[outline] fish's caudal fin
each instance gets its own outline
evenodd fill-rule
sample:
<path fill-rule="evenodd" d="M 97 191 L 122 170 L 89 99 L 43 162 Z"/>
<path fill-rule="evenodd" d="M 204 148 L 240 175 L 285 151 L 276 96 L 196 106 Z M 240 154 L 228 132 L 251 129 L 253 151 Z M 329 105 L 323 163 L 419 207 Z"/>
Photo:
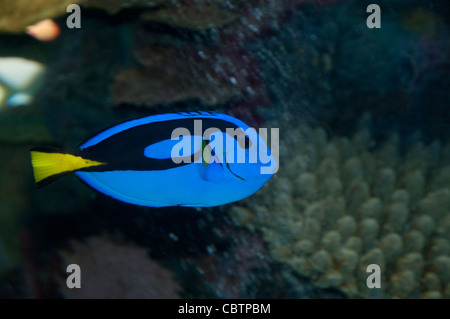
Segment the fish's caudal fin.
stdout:
<path fill-rule="evenodd" d="M 35 180 L 38 186 L 43 186 L 50 183 L 63 176 L 78 170 L 89 167 L 106 164 L 99 162 L 82 158 L 82 157 L 69 154 L 46 148 L 35 148 L 30 150 L 32 166 Z"/>

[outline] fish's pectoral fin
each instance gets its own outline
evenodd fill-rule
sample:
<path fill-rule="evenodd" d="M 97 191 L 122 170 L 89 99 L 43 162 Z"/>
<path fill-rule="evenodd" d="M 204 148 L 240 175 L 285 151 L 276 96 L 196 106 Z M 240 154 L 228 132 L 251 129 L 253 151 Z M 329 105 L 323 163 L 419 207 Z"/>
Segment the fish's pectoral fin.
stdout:
<path fill-rule="evenodd" d="M 205 167 L 210 164 L 211 160 L 211 153 L 212 151 L 208 144 L 210 142 L 202 138 L 202 144 L 201 148 L 202 160 L 203 164 Z"/>
<path fill-rule="evenodd" d="M 204 180 L 212 182 L 220 182 L 223 180 L 225 171 L 223 166 L 219 158 L 216 153 L 209 144 L 210 141 L 204 139 L 202 140 L 201 153 L 202 160 L 203 166 L 202 173 L 201 175 Z"/>
<path fill-rule="evenodd" d="M 106 164 L 77 156 L 48 148 L 34 148 L 30 150 L 31 159 L 35 181 L 39 187 L 44 186 L 66 175 L 78 170 L 89 167 Z"/>

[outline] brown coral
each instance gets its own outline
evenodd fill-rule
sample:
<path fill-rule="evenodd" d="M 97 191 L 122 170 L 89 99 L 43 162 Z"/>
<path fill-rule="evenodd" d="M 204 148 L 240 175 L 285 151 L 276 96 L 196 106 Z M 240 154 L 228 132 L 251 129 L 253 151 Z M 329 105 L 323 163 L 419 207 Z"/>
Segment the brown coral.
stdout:
<path fill-rule="evenodd" d="M 79 4 L 86 8 L 95 8 L 103 10 L 111 14 L 116 14 L 123 9 L 132 8 L 152 9 L 156 8 L 158 9 L 145 12 L 142 17 L 143 20 L 161 22 L 180 27 L 194 29 L 202 29 L 222 26 L 238 18 L 240 16 L 232 11 L 223 7 L 220 1 L 185 1 L 169 2 L 162 0 L 62 0 L 35 0 L 31 1 L 23 0 L 17 0 L 13 1 L 3 0 L 0 4 L 0 31 L 12 33 L 20 33 L 24 31 L 26 27 L 44 19 L 55 18 L 65 14 L 69 4 Z"/>
<path fill-rule="evenodd" d="M 60 281 L 60 291 L 67 298 L 163 298 L 178 298 L 180 287 L 170 272 L 148 257 L 146 250 L 133 244 L 118 244 L 103 236 L 89 238 L 85 243 L 77 242 L 72 242 L 73 252 L 62 251 L 63 261 L 63 266 L 66 267 L 70 264 L 78 264 L 81 269 L 81 288 L 68 289 L 65 278 Z"/>
<path fill-rule="evenodd" d="M 142 8 L 153 8 L 168 1 L 162 0 L 82 0 L 83 7 L 101 9 L 111 14 L 116 14 L 123 9 L 135 7 Z"/>
<path fill-rule="evenodd" d="M 450 160 L 450 143 L 444 144 L 438 140 L 426 145 L 418 138 L 402 156 L 400 152 L 400 139 L 396 134 L 372 151 L 369 147 L 372 143 L 369 132 L 363 129 L 351 138 L 339 137 L 328 139 L 322 129 L 309 130 L 290 129 L 289 139 L 280 141 L 281 166 L 278 174 L 260 192 L 231 209 L 231 215 L 238 224 L 261 230 L 270 247 L 273 257 L 288 264 L 302 274 L 313 278 L 318 286 L 338 287 L 350 297 L 368 297 L 377 296 L 407 298 L 416 296 L 426 298 L 448 297 L 450 282 L 448 274 L 450 269 L 450 184 L 447 171 Z M 370 289 L 366 286 L 367 266 L 373 263 L 381 267 L 381 290 Z"/>
<path fill-rule="evenodd" d="M 161 47 L 153 45 L 146 46 L 137 48 L 136 57 L 145 66 L 140 69 L 129 69 L 123 70 L 116 75 L 112 89 L 112 93 L 115 104 L 126 103 L 144 104 L 150 106 L 165 103 L 170 103 L 193 99 L 197 99 L 207 105 L 212 105 L 229 101 L 230 99 L 244 96 L 247 90 L 251 90 L 255 71 L 249 70 L 247 64 L 252 60 L 248 56 L 235 53 L 224 47 L 217 46 L 201 48 L 189 47 L 176 48 L 172 47 Z"/>
<path fill-rule="evenodd" d="M 27 0 L 16 0 L 12 1 L 8 0 L 2 0 L 0 4 L 1 9 L 0 12 L 0 31 L 12 33 L 20 33 L 24 31 L 26 27 L 44 19 L 55 18 L 66 13 L 67 6 L 71 4 L 75 4 L 80 2 L 80 0 L 35 0 L 31 1 Z"/>
<path fill-rule="evenodd" d="M 145 20 L 160 22 L 179 27 L 189 29 L 200 30 L 217 27 L 221 27 L 239 18 L 239 14 L 223 7 L 223 1 L 212 1 L 198 0 L 196 1 L 180 1 L 175 5 L 166 6 L 158 10 L 146 12 L 142 15 L 142 19 Z"/>

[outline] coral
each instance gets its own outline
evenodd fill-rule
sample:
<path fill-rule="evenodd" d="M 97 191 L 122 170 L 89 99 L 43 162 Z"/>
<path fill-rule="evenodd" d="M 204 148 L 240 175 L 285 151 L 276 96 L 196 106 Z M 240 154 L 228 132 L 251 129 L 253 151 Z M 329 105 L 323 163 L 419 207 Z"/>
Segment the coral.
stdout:
<path fill-rule="evenodd" d="M 22 0 L 9 1 L 1 0 L 0 5 L 2 9 L 0 13 L 0 32 L 21 33 L 29 26 L 42 20 L 58 17 L 66 13 L 67 6 L 71 4 L 79 4 L 86 8 L 93 8 L 103 10 L 110 14 L 118 14 L 122 9 L 135 8 L 143 9 L 142 20 L 161 22 L 177 27 L 200 30 L 223 26 L 242 16 L 236 8 L 242 9 L 242 13 L 248 11 L 246 6 L 268 7 L 271 15 L 275 8 L 275 14 L 289 6 L 305 2 L 318 2 L 322 4 L 332 3 L 334 1 L 321 1 L 309 0 L 285 1 L 281 6 L 276 2 L 267 6 L 263 1 L 253 1 L 250 5 L 241 0 L 233 0 L 225 2 L 218 0 L 197 0 L 193 1 L 179 0 L 174 1 L 156 0 L 36 0 L 32 1 Z M 259 20 L 259 15 L 252 18 Z M 152 9 L 147 11 L 144 9 Z"/>
<path fill-rule="evenodd" d="M 31 1 L 25 0 L 16 0 L 14 1 L 2 0 L 0 4 L 1 8 L 0 13 L 0 32 L 19 33 L 23 32 L 26 28 L 28 26 L 45 19 L 57 17 L 66 13 L 66 9 L 68 5 L 80 2 L 76 0 L 35 0 Z"/>
<path fill-rule="evenodd" d="M 162 0 L 83 0 L 82 4 L 84 7 L 101 9 L 111 14 L 117 14 L 120 10 L 128 8 L 153 8 L 168 1 Z"/>
<path fill-rule="evenodd" d="M 239 18 L 239 14 L 228 9 L 223 5 L 223 1 L 213 0 L 215 1 L 196 0 L 198 1 L 180 1 L 175 5 L 167 6 L 155 11 L 150 11 L 143 14 L 141 19 L 146 20 L 166 23 L 175 26 L 183 28 L 200 30 L 223 26 Z M 239 0 L 237 1 L 231 1 L 226 5 L 234 8 L 233 2 L 240 2 Z"/>
<path fill-rule="evenodd" d="M 437 140 L 425 145 L 419 137 L 401 152 L 399 136 L 395 134 L 375 147 L 366 125 L 360 124 L 361 129 L 350 138 L 336 136 L 328 139 L 324 129 L 291 128 L 287 137 L 280 141 L 280 169 L 276 176 L 259 192 L 231 208 L 230 214 L 236 223 L 262 232 L 274 258 L 289 265 L 302 275 L 312 278 L 318 286 L 339 288 L 350 297 L 386 297 L 405 298 L 412 297 L 433 298 L 448 297 L 450 278 L 450 182 L 449 178 L 450 144 Z M 381 267 L 381 290 L 366 287 L 367 266 L 374 263 Z M 273 127 L 280 127 L 281 123 L 269 123 Z M 367 122 L 371 117 L 366 115 L 362 121 Z"/>
<path fill-rule="evenodd" d="M 248 23 L 253 25 L 252 33 L 261 22 L 261 20 L 267 19 L 278 16 L 286 10 L 305 2 L 315 2 L 321 5 L 326 5 L 334 2 L 334 0 L 329 1 L 305 0 L 293 0 L 267 2 L 258 0 L 249 1 L 237 0 L 230 0 L 225 2 L 221 0 L 176 0 L 172 1 L 158 0 L 82 0 L 81 4 L 85 7 L 90 8 L 96 8 L 104 10 L 110 14 L 116 14 L 123 9 L 132 8 L 138 8 L 143 9 L 140 18 L 144 21 L 148 21 L 157 22 L 184 29 L 198 30 L 202 30 L 222 27 L 246 15 L 257 7 L 257 11 L 244 18 L 248 19 Z"/>
<path fill-rule="evenodd" d="M 200 29 L 222 26 L 236 19 L 240 16 L 221 5 L 221 1 L 181 1 L 169 2 L 161 0 L 63 0 L 25 1 L 27 0 L 7 1 L 5 0 L 1 2 L 2 9 L 0 12 L 0 31 L 12 33 L 21 33 L 29 26 L 42 20 L 51 18 L 55 18 L 66 13 L 67 6 L 71 4 L 79 4 L 86 8 L 94 8 L 101 9 L 110 14 L 116 14 L 123 9 L 132 8 L 153 9 L 158 8 L 147 12 L 143 15 L 143 20 L 148 20 L 162 22 L 176 26 L 187 28 Z"/>
<path fill-rule="evenodd" d="M 151 45 L 137 48 L 136 53 L 137 58 L 145 67 L 140 69 L 125 69 L 117 74 L 112 89 L 112 93 L 115 104 L 124 103 L 133 103 L 151 106 L 163 103 L 170 103 L 193 99 L 198 99 L 205 104 L 210 105 L 227 102 L 232 98 L 238 98 L 245 95 L 245 90 L 251 87 L 252 83 L 253 71 L 248 70 L 248 64 L 252 59 L 244 54 L 240 55 L 222 46 L 204 47 L 206 48 L 186 47 L 179 48 L 171 47 L 162 47 Z"/>
<path fill-rule="evenodd" d="M 81 289 L 69 289 L 66 285 L 66 278 L 60 278 L 60 292 L 67 298 L 165 298 L 179 298 L 180 285 L 173 279 L 171 272 L 161 266 L 155 261 L 150 259 L 145 249 L 132 244 L 117 243 L 105 236 L 89 237 L 85 243 L 74 241 L 72 245 L 73 251 L 61 251 L 60 253 L 63 258 L 64 273 L 68 264 L 76 264 L 80 266 L 81 272 Z"/>
<path fill-rule="evenodd" d="M 136 40 L 135 57 L 140 66 L 136 68 L 117 70 L 111 89 L 114 104 L 127 103 L 150 107 L 178 102 L 199 101 L 205 105 L 232 104 L 231 109 L 235 108 L 239 111 L 253 110 L 255 105 L 261 107 L 270 105 L 267 89 L 261 80 L 264 67 L 260 65 L 262 51 L 252 52 L 249 48 L 255 40 L 263 37 L 271 31 L 278 31 L 282 23 L 304 2 L 318 2 L 325 5 L 334 1 L 297 0 L 293 1 L 246 1 L 236 0 L 227 2 L 198 0 L 196 1 L 175 1 L 143 13 L 134 31 Z M 147 20 L 156 21 L 171 27 L 160 27 L 156 33 L 148 25 Z M 277 60 L 274 55 L 267 59 Z M 275 66 L 278 70 L 280 66 L 277 62 Z M 159 32 L 164 29 L 167 33 Z"/>
<path fill-rule="evenodd" d="M 442 19 L 436 14 L 432 12 L 421 7 L 415 8 L 403 14 L 402 17 L 403 27 L 407 30 L 413 32 L 421 33 L 423 37 L 427 39 L 431 38 L 435 36 L 442 24 Z"/>
<path fill-rule="evenodd" d="M 201 272 L 203 280 L 212 288 L 217 296 L 221 298 L 241 298 L 246 295 L 245 288 L 255 284 L 254 280 L 255 269 L 259 269 L 263 267 L 267 267 L 268 259 L 268 252 L 261 238 L 258 234 L 241 231 L 231 230 L 225 228 L 222 232 L 228 239 L 232 243 L 230 249 L 224 253 L 215 251 L 215 249 L 211 249 L 214 245 L 208 246 L 208 255 L 202 257 L 199 262 L 197 269 Z M 230 238 L 227 232 L 232 232 Z"/>
<path fill-rule="evenodd" d="M 152 21 L 164 23 L 176 27 L 194 30 L 202 30 L 223 27 L 239 19 L 243 19 L 247 28 L 252 32 L 258 32 L 258 29 L 266 24 L 272 18 L 278 18 L 290 10 L 302 3 L 311 2 L 326 5 L 334 1 L 299 0 L 273 1 L 265 1 L 255 0 L 251 1 L 235 0 L 230 0 L 226 2 L 219 0 L 177 0 L 170 3 L 158 1 L 164 4 L 153 10 L 144 12 L 141 17 L 144 21 Z"/>
<path fill-rule="evenodd" d="M 335 40 L 338 44 L 333 55 L 333 70 L 337 76 L 330 79 L 337 102 L 329 108 L 338 122 L 345 127 L 346 123 L 355 121 L 366 111 L 372 113 L 375 133 L 379 134 L 394 125 L 400 134 L 409 134 L 412 128 L 421 130 L 425 138 L 433 139 L 438 135 L 445 138 L 449 121 L 440 121 L 449 117 L 449 95 L 445 93 L 449 83 L 448 71 L 450 66 L 448 62 L 449 43 L 447 34 L 446 17 L 446 5 L 442 2 L 433 7 L 424 6 L 417 3 L 406 5 L 400 2 L 390 2 L 390 8 L 398 14 L 396 19 L 391 19 L 384 26 L 386 34 L 367 34 L 364 25 L 356 27 L 347 17 L 354 15 L 361 9 L 357 1 L 349 1 L 333 7 L 333 17 L 329 20 L 339 25 L 339 37 Z M 393 102 L 400 104 L 398 108 L 391 107 Z M 354 59 L 354 63 L 347 62 Z"/>

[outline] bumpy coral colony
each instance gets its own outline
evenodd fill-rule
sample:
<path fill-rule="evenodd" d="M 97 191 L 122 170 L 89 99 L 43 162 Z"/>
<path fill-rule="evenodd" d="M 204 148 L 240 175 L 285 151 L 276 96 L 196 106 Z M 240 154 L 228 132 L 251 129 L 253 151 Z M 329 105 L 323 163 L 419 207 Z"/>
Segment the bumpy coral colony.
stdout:
<path fill-rule="evenodd" d="M 289 265 L 302 275 L 312 278 L 318 286 L 339 288 L 350 297 L 435 298 L 450 298 L 450 141 L 444 144 L 437 140 L 425 146 L 419 137 L 404 151 L 399 136 L 394 134 L 385 142 L 377 145 L 367 130 L 362 129 L 350 139 L 343 137 L 327 138 L 324 129 L 291 130 L 288 137 L 280 142 L 280 170 L 270 186 L 264 188 L 253 197 L 232 208 L 230 213 L 236 223 L 254 229 L 261 230 L 274 258 Z M 368 264 L 379 264 L 381 271 L 381 289 L 368 289 L 366 282 L 368 275 L 367 268 Z"/>

